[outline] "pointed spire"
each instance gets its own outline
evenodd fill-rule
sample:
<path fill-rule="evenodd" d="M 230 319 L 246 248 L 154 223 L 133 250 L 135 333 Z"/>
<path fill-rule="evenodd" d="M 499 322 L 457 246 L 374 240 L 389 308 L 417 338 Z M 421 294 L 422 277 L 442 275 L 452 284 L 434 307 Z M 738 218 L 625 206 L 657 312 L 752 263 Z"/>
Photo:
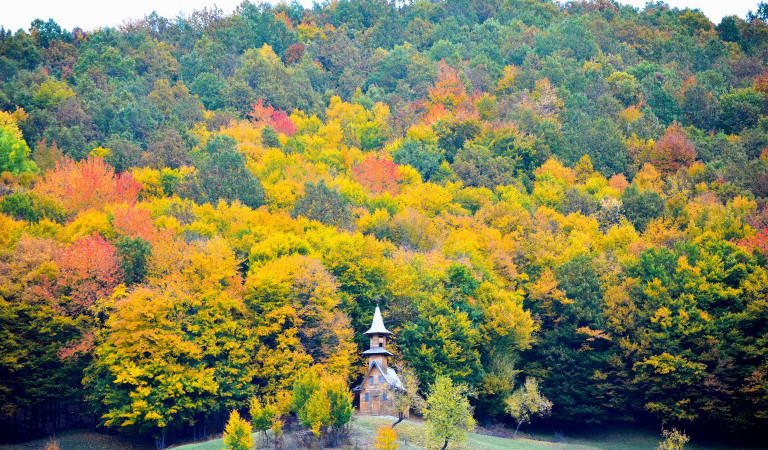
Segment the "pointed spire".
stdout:
<path fill-rule="evenodd" d="M 392 335 L 393 333 L 386 329 L 384 325 L 380 309 L 377 303 L 371 326 L 369 330 L 364 333 L 364 335 L 381 334 Z"/>

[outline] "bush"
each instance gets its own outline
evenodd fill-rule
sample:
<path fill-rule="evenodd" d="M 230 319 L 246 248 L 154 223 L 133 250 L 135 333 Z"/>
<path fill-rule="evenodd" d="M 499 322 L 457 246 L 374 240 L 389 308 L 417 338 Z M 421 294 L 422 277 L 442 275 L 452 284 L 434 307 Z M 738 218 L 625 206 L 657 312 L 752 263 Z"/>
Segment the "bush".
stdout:
<path fill-rule="evenodd" d="M 45 445 L 43 450 L 61 450 L 61 448 L 57 440 L 53 438 L 52 438 L 48 441 L 47 441 Z"/>
<path fill-rule="evenodd" d="M 664 437 L 664 441 L 661 442 L 657 448 L 657 450 L 682 450 L 684 446 L 690 439 L 685 433 L 673 428 L 670 430 L 662 430 L 662 436 Z"/>
<path fill-rule="evenodd" d="M 373 443 L 374 447 L 379 450 L 395 450 L 400 446 L 396 443 L 397 437 L 397 431 L 390 426 L 383 426 L 378 429 L 376 437 Z"/>

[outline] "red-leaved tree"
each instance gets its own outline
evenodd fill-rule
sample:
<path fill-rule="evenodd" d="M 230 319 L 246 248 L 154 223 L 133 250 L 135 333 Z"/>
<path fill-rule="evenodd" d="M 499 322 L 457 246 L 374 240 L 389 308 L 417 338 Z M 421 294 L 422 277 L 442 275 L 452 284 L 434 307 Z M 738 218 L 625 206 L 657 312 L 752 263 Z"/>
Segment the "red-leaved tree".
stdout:
<path fill-rule="evenodd" d="M 251 104 L 252 111 L 248 113 L 252 121 L 258 125 L 270 126 L 277 132 L 282 133 L 290 137 L 296 134 L 297 130 L 297 126 L 290 118 L 286 112 L 280 109 L 276 109 L 268 103 L 265 107 L 263 99 L 259 99 L 256 104 Z"/>
<path fill-rule="evenodd" d="M 764 206 L 761 210 L 747 218 L 747 222 L 754 228 L 757 230 L 756 235 L 743 239 L 739 241 L 739 245 L 751 251 L 757 251 L 768 257 L 768 206 Z"/>
<path fill-rule="evenodd" d="M 72 316 L 87 315 L 90 308 L 100 299 L 109 297 L 113 291 L 122 281 L 123 275 L 116 249 L 112 244 L 107 241 L 97 232 L 74 241 L 69 247 L 58 252 L 55 256 L 55 261 L 59 269 L 56 284 L 56 291 L 65 314 Z"/>
<path fill-rule="evenodd" d="M 307 47 L 302 43 L 298 42 L 289 46 L 286 50 L 284 58 L 286 65 L 290 65 L 297 62 L 301 60 Z"/>
<path fill-rule="evenodd" d="M 655 144 L 651 153 L 651 157 L 649 162 L 662 172 L 667 174 L 674 173 L 682 167 L 688 167 L 693 163 L 697 155 L 694 146 L 686 137 L 681 124 L 679 122 L 675 122 L 668 127 L 665 133 Z"/>
<path fill-rule="evenodd" d="M 477 117 L 477 110 L 473 102 L 473 98 L 468 93 L 461 76 L 462 70 L 450 66 L 445 61 L 441 61 L 438 67 L 437 76 L 434 86 L 428 89 L 428 98 L 425 105 L 426 111 L 423 117 L 424 121 L 428 123 L 433 123 L 450 114 L 465 119 L 473 118 Z"/>

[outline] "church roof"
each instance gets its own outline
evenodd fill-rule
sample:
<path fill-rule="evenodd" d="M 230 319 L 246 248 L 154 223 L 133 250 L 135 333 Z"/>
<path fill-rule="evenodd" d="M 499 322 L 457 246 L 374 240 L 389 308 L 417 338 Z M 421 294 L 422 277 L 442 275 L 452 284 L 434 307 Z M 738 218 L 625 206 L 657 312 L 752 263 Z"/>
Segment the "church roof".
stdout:
<path fill-rule="evenodd" d="M 398 389 L 404 390 L 404 387 L 400 379 L 395 370 L 388 366 L 386 372 L 385 377 L 390 385 Z"/>
<path fill-rule="evenodd" d="M 384 334 L 390 335 L 394 334 L 385 328 L 382 317 L 381 312 L 377 304 L 371 326 L 369 330 L 364 333 L 364 335 L 379 334 Z"/>
<path fill-rule="evenodd" d="M 370 365 L 365 377 L 375 365 L 384 376 L 387 383 L 392 387 L 401 390 L 405 390 L 402 382 L 394 369 L 388 366 L 386 371 L 384 371 L 378 361 L 373 361 Z M 365 378 L 360 385 L 353 389 L 353 391 L 359 391 L 366 385 Z"/>
<path fill-rule="evenodd" d="M 366 350 L 362 354 L 366 356 L 373 355 L 378 355 L 380 354 L 388 356 L 393 356 L 393 354 L 384 348 L 382 347 L 377 347 Z"/>

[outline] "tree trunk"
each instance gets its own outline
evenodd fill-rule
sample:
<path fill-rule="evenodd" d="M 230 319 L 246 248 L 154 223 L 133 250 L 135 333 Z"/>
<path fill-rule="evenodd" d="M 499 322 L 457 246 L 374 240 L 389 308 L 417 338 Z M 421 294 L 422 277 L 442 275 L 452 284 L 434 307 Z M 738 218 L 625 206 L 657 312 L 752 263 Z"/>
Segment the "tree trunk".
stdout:
<path fill-rule="evenodd" d="M 156 448 L 159 450 L 165 449 L 165 445 L 166 429 L 164 428 L 160 430 L 160 434 L 156 437 L 155 442 Z"/>
<path fill-rule="evenodd" d="M 513 438 L 516 438 L 517 434 L 522 422 L 518 422 L 517 426 L 513 435 Z"/>
<path fill-rule="evenodd" d="M 58 402 L 54 402 L 54 412 L 53 431 L 54 435 L 59 431 L 60 427 L 60 403 Z"/>
<path fill-rule="evenodd" d="M 396 421 L 390 426 L 393 428 L 398 424 L 404 420 L 404 414 L 400 413 L 399 414 L 397 421 Z"/>
<path fill-rule="evenodd" d="M 447 448 L 449 440 L 447 439 L 445 439 L 443 447 L 442 446 L 441 450 L 445 450 Z"/>

